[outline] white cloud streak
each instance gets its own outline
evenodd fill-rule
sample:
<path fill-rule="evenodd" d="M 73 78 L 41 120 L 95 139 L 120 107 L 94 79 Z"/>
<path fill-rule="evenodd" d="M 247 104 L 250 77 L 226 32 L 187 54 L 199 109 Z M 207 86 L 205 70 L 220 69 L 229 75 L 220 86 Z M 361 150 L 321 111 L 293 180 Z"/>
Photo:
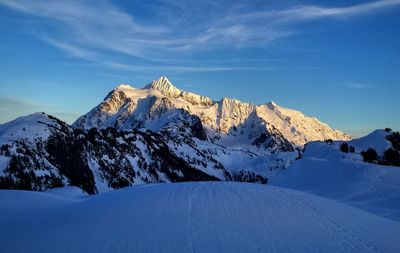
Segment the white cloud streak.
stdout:
<path fill-rule="evenodd" d="M 49 111 L 49 109 L 56 107 L 51 104 L 46 104 L 39 102 L 29 100 L 25 98 L 15 97 L 0 96 L 0 124 L 10 121 L 16 118 L 16 116 L 24 116 L 32 113 L 39 112 L 47 112 L 58 117 L 59 118 L 70 124 L 76 120 L 81 114 L 77 112 L 53 111 Z"/>
<path fill-rule="evenodd" d="M 130 65 L 120 63 L 116 59 L 118 55 L 159 62 L 160 58 L 174 59 L 186 54 L 219 48 L 232 48 L 264 46 L 279 39 L 286 38 L 302 31 L 297 28 L 300 23 L 314 21 L 324 18 L 339 18 L 372 13 L 400 6 L 400 0 L 384 0 L 344 7 L 325 7 L 308 5 L 298 6 L 277 10 L 271 9 L 260 11 L 244 11 L 234 6 L 227 8 L 224 4 L 210 3 L 222 13 L 207 15 L 207 11 L 196 5 L 191 7 L 194 11 L 192 16 L 188 15 L 186 7 L 180 10 L 178 2 L 172 7 L 174 11 L 165 11 L 160 7 L 154 14 L 154 21 L 151 16 L 146 20 L 142 20 L 136 16 L 134 8 L 128 13 L 106 1 L 98 0 L 94 5 L 92 1 L 73 0 L 69 1 L 21 0 L 0 0 L 0 3 L 17 11 L 51 20 L 54 27 L 50 32 L 46 30 L 47 35 L 43 37 L 43 32 L 38 33 L 46 42 L 71 56 L 102 64 L 107 67 L 122 69 Z M 164 67 L 164 69 L 175 69 L 182 72 L 203 71 L 219 71 L 238 70 L 232 67 L 176 66 Z M 157 68 L 157 66 L 135 66 L 139 68 Z"/>
<path fill-rule="evenodd" d="M 344 85 L 347 87 L 353 89 L 365 89 L 369 87 L 369 86 L 363 83 L 355 82 L 348 82 Z"/>

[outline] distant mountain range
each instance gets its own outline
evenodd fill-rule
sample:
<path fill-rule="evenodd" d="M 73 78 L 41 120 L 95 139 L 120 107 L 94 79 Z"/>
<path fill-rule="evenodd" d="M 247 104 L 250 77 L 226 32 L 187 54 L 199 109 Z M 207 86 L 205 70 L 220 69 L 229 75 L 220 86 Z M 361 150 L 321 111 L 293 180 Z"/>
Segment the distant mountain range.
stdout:
<path fill-rule="evenodd" d="M 67 185 L 72 185 L 80 187 L 89 193 L 97 193 L 136 184 L 155 182 L 169 182 L 217 180 L 265 183 L 290 165 L 300 156 L 303 147 L 307 142 L 330 139 L 346 141 L 352 139 L 349 135 L 331 128 L 314 117 L 308 117 L 300 112 L 282 107 L 273 102 L 260 105 L 245 103 L 235 99 L 225 98 L 219 101 L 178 89 L 164 76 L 140 89 L 134 88 L 128 85 L 120 85 L 110 92 L 100 104 L 74 122 L 71 126 L 50 115 L 37 113 L 0 125 L 0 188 L 39 190 Z"/>

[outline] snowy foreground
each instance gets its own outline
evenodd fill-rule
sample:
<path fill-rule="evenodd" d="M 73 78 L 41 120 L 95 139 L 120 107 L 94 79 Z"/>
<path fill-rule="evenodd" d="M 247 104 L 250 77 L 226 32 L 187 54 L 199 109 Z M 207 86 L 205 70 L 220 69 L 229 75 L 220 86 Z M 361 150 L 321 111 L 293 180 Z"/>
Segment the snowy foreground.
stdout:
<path fill-rule="evenodd" d="M 327 198 L 353 206 L 375 214 L 389 218 L 400 222 L 400 168 L 398 167 L 375 165 L 377 164 L 364 163 L 359 152 L 345 154 L 339 150 L 339 145 L 343 142 L 338 142 L 333 145 L 329 145 L 323 142 L 312 142 L 307 145 L 301 159 L 297 160 L 292 166 L 271 180 L 271 184 L 282 187 L 298 190 Z M 385 132 L 382 130 L 378 130 L 365 137 L 348 142 L 355 147 L 357 152 L 363 150 L 373 145 L 381 156 L 386 148 L 390 147 L 385 138 Z"/>
<path fill-rule="evenodd" d="M 162 184 L 135 186 L 91 197 L 82 195 L 72 187 L 67 192 L 57 191 L 48 193 L 0 190 L 0 238 L 1 252 L 158 252 L 330 252 L 400 252 L 400 245 L 398 241 L 400 233 L 400 223 L 341 203 L 294 190 L 273 186 L 241 183 L 204 182 L 194 183 Z"/>

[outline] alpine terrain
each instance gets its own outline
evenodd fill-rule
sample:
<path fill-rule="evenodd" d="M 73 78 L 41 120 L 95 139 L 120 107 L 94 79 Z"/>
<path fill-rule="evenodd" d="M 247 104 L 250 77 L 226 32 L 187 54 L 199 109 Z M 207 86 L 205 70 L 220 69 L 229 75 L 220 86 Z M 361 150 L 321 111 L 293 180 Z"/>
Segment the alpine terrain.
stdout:
<path fill-rule="evenodd" d="M 317 0 L 250 1 L 246 0 L 153 0 L 148 1 L 96 0 L 0 0 L 0 253 L 400 253 L 400 0 L 329 1 Z"/>
<path fill-rule="evenodd" d="M 363 138 L 355 139 L 297 111 L 284 108 L 273 102 L 257 105 L 228 98 L 217 101 L 176 88 L 163 76 L 142 88 L 120 85 L 110 92 L 101 103 L 70 125 L 46 113 L 35 113 L 0 125 L 0 228 L 1 252 L 175 252 L 400 252 L 400 168 L 400 133 L 390 129 L 378 130 Z"/>
<path fill-rule="evenodd" d="M 0 188 L 35 190 L 41 191 L 51 188 L 67 185 L 77 186 L 91 194 L 136 184 L 160 182 L 205 181 L 213 180 L 253 182 L 265 184 L 273 177 L 289 166 L 298 158 L 305 143 L 317 140 L 349 140 L 350 136 L 332 129 L 315 118 L 306 116 L 300 112 L 284 108 L 271 101 L 262 105 L 256 105 L 224 97 L 221 101 L 213 101 L 209 98 L 177 89 L 165 76 L 141 88 L 134 88 L 128 85 L 120 85 L 110 92 L 100 104 L 78 119 L 71 126 L 50 115 L 39 113 L 20 118 L 0 126 Z"/>

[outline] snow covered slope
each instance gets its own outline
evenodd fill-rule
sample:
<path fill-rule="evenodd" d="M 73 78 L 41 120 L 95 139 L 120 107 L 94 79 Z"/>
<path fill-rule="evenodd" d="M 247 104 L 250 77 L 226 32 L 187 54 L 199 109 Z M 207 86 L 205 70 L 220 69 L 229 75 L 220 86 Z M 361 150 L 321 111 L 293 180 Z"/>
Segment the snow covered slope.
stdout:
<path fill-rule="evenodd" d="M 351 137 L 339 131 L 333 130 L 327 125 L 319 121 L 315 118 L 306 116 L 300 112 L 278 106 L 273 101 L 259 106 L 249 103 L 245 103 L 235 99 L 225 98 L 215 103 L 210 98 L 179 90 L 165 77 L 160 78 L 141 89 L 137 89 L 126 85 L 121 85 L 116 88 L 105 98 L 103 102 L 81 117 L 72 125 L 76 128 L 87 129 L 95 127 L 101 128 L 112 127 L 119 129 L 127 129 L 147 127 L 155 120 L 168 111 L 174 108 L 179 108 L 199 117 L 203 126 L 207 129 L 208 137 L 214 142 L 235 147 L 249 146 L 266 134 L 269 138 L 264 137 L 264 141 L 268 140 L 266 149 L 272 149 L 286 145 L 286 140 L 295 145 L 302 145 L 309 141 L 331 139 L 347 140 Z"/>
<path fill-rule="evenodd" d="M 173 253 L 186 252 L 306 252 L 400 252 L 398 240 L 400 232 L 400 223 L 374 215 L 346 205 L 311 195 L 278 187 L 239 183 L 180 183 L 169 184 L 134 186 L 89 198 L 88 200 L 61 207 L 48 208 L 35 210 L 28 207 L 24 210 L 6 209 L 0 207 L 0 243 L 2 252 L 16 253 L 21 252 L 112 252 L 169 252 Z M 19 200 L 29 199 L 37 193 L 22 192 Z M 1 191 L 2 196 L 14 193 L 9 191 Z M 54 202 L 54 198 L 48 197 L 47 202 Z"/>
<path fill-rule="evenodd" d="M 52 119 L 47 117 L 43 117 L 43 113 L 35 113 L 30 115 L 27 117 L 20 117 L 12 121 L 0 125 L 0 143 L 4 143 L 10 141 L 21 140 L 21 139 L 25 140 L 32 141 L 36 139 L 41 139 L 45 140 L 49 137 L 51 129 L 43 126 L 50 126 L 56 128 L 61 128 L 60 124 Z"/>
<path fill-rule="evenodd" d="M 42 190 L 52 187 L 59 187 L 66 184 L 68 179 L 58 168 L 51 164 L 49 154 L 45 151 L 45 145 L 51 136 L 57 133 L 61 136 L 68 136 L 73 133 L 73 129 L 66 124 L 51 116 L 43 113 L 37 113 L 21 117 L 0 126 L 0 188 L 34 190 Z M 81 178 L 86 180 L 85 174 L 85 170 L 81 170 Z"/>
<path fill-rule="evenodd" d="M 81 188 L 70 186 L 65 187 L 52 189 L 46 192 L 37 192 L 17 190 L 0 190 L 0 211 L 7 211 L 30 210 L 43 209 L 50 208 L 66 206 L 77 203 L 86 199 L 89 196 L 80 189 Z"/>
<path fill-rule="evenodd" d="M 202 141 L 206 136 L 198 118 L 178 109 L 170 110 L 160 118 L 157 122 L 166 122 L 158 133 L 145 129 L 140 130 L 120 131 L 113 128 L 101 129 L 93 128 L 86 132 L 74 129 L 65 123 L 49 115 L 43 113 L 33 114 L 5 124 L 0 127 L 0 188 L 42 191 L 51 188 L 69 185 L 77 186 L 91 194 L 107 191 L 137 184 L 160 182 L 206 181 L 212 181 L 216 180 L 267 183 L 268 177 L 280 172 L 282 168 L 289 166 L 291 161 L 295 159 L 296 153 L 276 154 L 270 157 L 260 157 L 254 154 L 238 150 L 230 150 L 218 145 Z M 236 162 L 232 161 L 235 156 Z"/>
<path fill-rule="evenodd" d="M 360 152 L 369 148 L 373 148 L 377 151 L 378 155 L 383 155 L 384 151 L 390 147 L 391 147 L 391 144 L 386 137 L 390 133 L 382 129 L 379 129 L 374 131 L 366 136 L 361 138 L 352 140 L 348 142 L 349 145 L 354 146 L 357 152 Z"/>
<path fill-rule="evenodd" d="M 381 155 L 384 149 L 388 149 L 391 145 L 386 139 L 387 132 L 383 130 L 378 130 L 365 137 L 347 142 L 355 147 L 356 153 L 345 153 L 340 151 L 339 147 L 342 142 L 327 143 L 323 142 L 312 142 L 307 144 L 302 158 L 298 160 L 290 167 L 271 180 L 271 184 L 304 191 L 346 203 L 359 208 L 393 219 L 400 221 L 400 171 L 399 167 L 384 166 L 375 164 L 364 163 L 359 152 L 370 147 L 375 148 Z"/>

